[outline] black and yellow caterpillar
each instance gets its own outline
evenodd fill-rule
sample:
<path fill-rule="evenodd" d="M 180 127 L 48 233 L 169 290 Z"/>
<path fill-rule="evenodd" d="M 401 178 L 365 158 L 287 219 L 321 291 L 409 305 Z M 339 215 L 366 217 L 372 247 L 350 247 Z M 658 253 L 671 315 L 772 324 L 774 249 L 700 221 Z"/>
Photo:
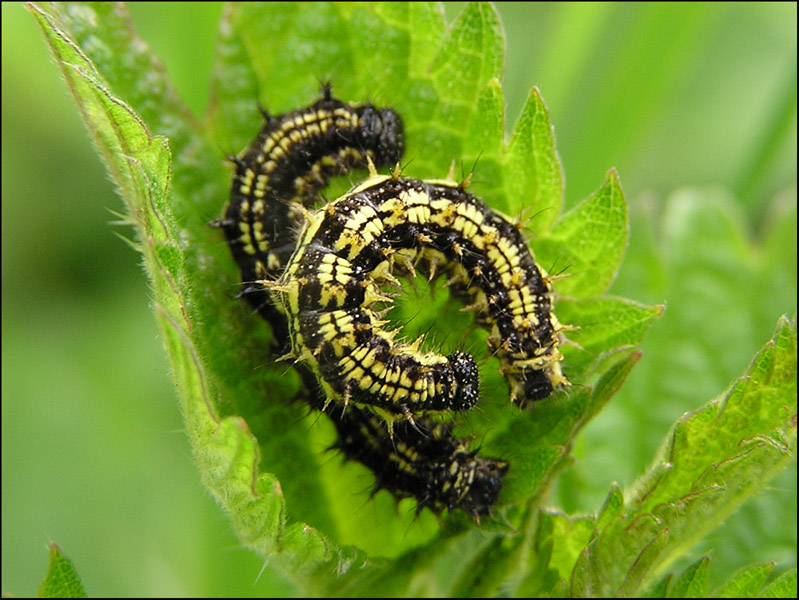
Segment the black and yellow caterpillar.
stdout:
<path fill-rule="evenodd" d="M 508 470 L 508 462 L 479 456 L 476 450 L 470 450 L 468 443 L 453 437 L 451 424 L 430 421 L 423 418 L 415 424 L 405 421 L 394 425 L 392 437 L 387 436 L 385 424 L 380 417 L 364 410 L 347 410 L 342 411 L 340 416 L 330 415 L 338 433 L 337 447 L 347 458 L 361 462 L 375 474 L 375 491 L 386 488 L 398 498 L 415 497 L 418 513 L 425 507 L 437 513 L 457 507 L 477 517 L 486 513 L 495 502 L 502 487 L 502 479 Z"/>
<path fill-rule="evenodd" d="M 311 407 L 326 412 L 337 431 L 337 440 L 333 447 L 342 452 L 347 459 L 357 461 L 372 471 L 375 477 L 374 493 L 382 489 L 389 490 L 397 499 L 414 498 L 417 505 L 417 513 L 427 508 L 436 513 L 461 509 L 477 518 L 490 512 L 502 489 L 503 479 L 509 468 L 508 462 L 478 455 L 478 451 L 470 449 L 468 442 L 454 437 L 451 422 L 436 421 L 429 417 L 421 417 L 414 422 L 402 421 L 394 424 L 392 434 L 388 434 L 384 420 L 369 410 L 329 404 L 308 370 L 300 367 L 300 375 L 305 380 L 306 400 Z"/>
<path fill-rule="evenodd" d="M 371 176 L 344 196 L 312 213 L 280 280 L 272 288 L 275 302 L 288 317 L 293 356 L 315 371 L 331 402 L 371 407 L 390 423 L 432 412 L 461 411 L 473 407 L 479 395 L 477 367 L 471 355 L 457 352 L 448 356 L 419 352 L 418 342 L 397 341 L 398 331 L 386 331 L 379 309 L 392 300 L 380 290 L 420 265 L 433 275 L 446 274 L 454 296 L 463 298 L 476 310 L 477 321 L 491 332 L 488 340 L 499 359 L 513 400 L 532 401 L 547 397 L 555 387 L 568 384 L 561 371 L 558 344 L 560 325 L 552 312 L 551 282 L 536 264 L 518 228 L 452 180 L 422 181 L 393 176 L 378 176 L 373 166 Z"/>
<path fill-rule="evenodd" d="M 277 116 L 271 116 L 262 110 L 265 122 L 257 137 L 242 154 L 231 158 L 236 168 L 226 215 L 216 224 L 223 229 L 234 258 L 240 268 L 244 286 L 242 296 L 274 326 L 281 327 L 285 319 L 277 316 L 267 293 L 258 281 L 275 279 L 282 274 L 286 262 L 295 249 L 304 208 L 319 200 L 318 194 L 332 176 L 345 174 L 352 169 L 366 167 L 367 157 L 378 165 L 395 165 L 404 152 L 404 133 L 402 119 L 391 109 L 379 109 L 370 104 L 350 105 L 332 97 L 330 85 L 324 85 L 321 98 L 309 106 Z M 286 336 L 284 331 L 275 331 L 276 337 Z"/>
<path fill-rule="evenodd" d="M 266 290 L 281 274 L 295 248 L 305 209 L 318 200 L 317 195 L 329 177 L 373 161 L 378 164 L 395 164 L 401 157 L 404 144 L 402 119 L 392 110 L 366 105 L 348 105 L 331 97 L 329 85 L 324 87 L 322 97 L 311 106 L 275 117 L 266 116 L 264 126 L 252 144 L 239 156 L 232 159 L 236 166 L 229 204 L 224 218 L 216 224 L 223 228 L 235 260 L 241 269 L 244 290 L 241 295 L 270 323 L 277 341 L 287 341 L 287 320 L 273 305 Z M 301 364 L 295 365 L 306 386 L 301 395 L 311 407 L 328 412 L 340 436 L 337 446 L 348 457 L 364 464 L 375 473 L 378 486 L 389 490 L 398 498 L 415 497 L 419 511 L 426 506 L 436 512 L 461 508 L 476 516 L 487 513 L 500 491 L 508 463 L 477 456 L 466 443 L 451 436 L 451 426 L 419 417 L 412 428 L 409 423 L 397 424 L 391 437 L 382 419 L 366 409 L 351 406 L 344 410 L 330 403 L 323 389 L 318 387 L 312 374 Z M 476 367 L 470 377 L 474 383 L 471 403 L 477 400 Z M 471 370 L 474 361 L 463 355 Z"/>

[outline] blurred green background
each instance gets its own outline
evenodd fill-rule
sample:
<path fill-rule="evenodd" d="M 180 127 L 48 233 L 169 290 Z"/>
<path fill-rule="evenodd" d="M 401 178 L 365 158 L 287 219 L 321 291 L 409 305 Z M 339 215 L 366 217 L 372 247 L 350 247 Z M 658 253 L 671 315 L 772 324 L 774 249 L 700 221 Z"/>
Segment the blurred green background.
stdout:
<path fill-rule="evenodd" d="M 563 475 L 551 501 L 573 511 L 595 510 L 613 479 L 626 486 L 644 469 L 673 420 L 721 392 L 769 337 L 779 314 L 796 311 L 796 4 L 506 4 L 498 5 L 507 33 L 506 94 L 510 128 L 532 84 L 539 86 L 551 112 L 567 182 L 567 206 L 598 188 L 608 167 L 618 168 L 631 207 L 632 245 L 613 292 L 647 303 L 668 303 L 668 310 L 643 345 L 644 358 L 625 389 L 587 430 L 575 450 L 577 465 Z M 56 541 L 75 562 L 90 596 L 271 596 L 292 593 L 293 587 L 261 561 L 238 546 L 226 519 L 202 487 L 191 460 L 138 255 L 114 234 L 131 235 L 127 228 L 109 224 L 121 206 L 34 23 L 20 3 L 2 3 L 2 593 L 31 596 L 46 573 L 47 541 Z M 210 3 L 137 3 L 129 6 L 137 30 L 164 62 L 189 106 L 199 115 L 204 109 L 221 5 Z M 712 581 L 756 559 L 796 563 L 796 464 L 690 556 L 712 550 Z M 729 276 L 723 285 L 709 285 L 700 257 L 679 245 L 681 218 L 687 215 L 696 235 L 705 233 L 694 211 L 698 206 L 712 229 L 722 221 L 725 244 L 711 244 L 725 266 L 742 261 L 739 281 Z M 665 247 L 671 251 L 662 265 L 653 257 Z M 454 18 L 460 6 L 446 5 L 447 17 Z"/>

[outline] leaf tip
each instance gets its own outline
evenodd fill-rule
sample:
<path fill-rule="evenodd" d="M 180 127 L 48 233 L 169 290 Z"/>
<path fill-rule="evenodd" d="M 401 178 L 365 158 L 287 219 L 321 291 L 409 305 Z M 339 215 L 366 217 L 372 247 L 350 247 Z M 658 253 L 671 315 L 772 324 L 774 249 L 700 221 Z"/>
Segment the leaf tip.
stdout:
<path fill-rule="evenodd" d="M 252 435 L 249 427 L 245 419 L 241 417 L 236 417 L 234 420 L 235 425 L 243 432 L 249 435 Z"/>
<path fill-rule="evenodd" d="M 621 186 L 620 177 L 618 172 L 615 167 L 611 167 L 606 174 L 606 181 L 611 185 L 617 186 Z"/>

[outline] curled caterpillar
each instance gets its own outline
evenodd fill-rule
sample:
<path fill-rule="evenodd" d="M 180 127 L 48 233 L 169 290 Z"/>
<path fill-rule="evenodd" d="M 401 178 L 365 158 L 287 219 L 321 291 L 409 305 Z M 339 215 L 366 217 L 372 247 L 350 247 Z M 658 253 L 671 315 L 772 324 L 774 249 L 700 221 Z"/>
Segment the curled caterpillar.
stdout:
<path fill-rule="evenodd" d="M 308 107 L 275 117 L 267 117 L 264 127 L 250 146 L 237 159 L 230 200 L 225 217 L 217 223 L 224 230 L 234 258 L 240 268 L 245 289 L 241 295 L 271 324 L 278 343 L 288 340 L 286 317 L 275 309 L 262 282 L 280 277 L 297 244 L 304 207 L 312 204 L 329 177 L 366 164 L 367 158 L 378 164 L 394 164 L 401 158 L 403 150 L 403 123 L 392 109 L 378 109 L 370 105 L 351 106 L 332 98 L 329 86 L 325 86 L 321 99 Z M 430 423 L 421 418 L 415 428 L 398 426 L 391 437 L 382 421 L 369 410 L 351 406 L 345 411 L 335 411 L 305 365 L 297 364 L 296 368 L 305 385 L 300 395 L 312 408 L 327 412 L 340 435 L 337 446 L 347 457 L 365 465 L 375 473 L 378 487 L 386 488 L 399 498 L 416 497 L 418 510 L 427 507 L 436 512 L 461 508 L 476 516 L 488 513 L 501 489 L 507 463 L 477 456 L 466 443 L 453 438 L 450 425 Z M 468 370 L 473 367 L 469 357 L 466 361 Z"/>
<path fill-rule="evenodd" d="M 327 184 L 329 177 L 346 173 L 351 169 L 366 166 L 367 156 L 377 165 L 393 165 L 401 158 L 404 147 L 403 120 L 391 109 L 379 109 L 370 104 L 350 105 L 331 97 L 330 85 L 324 85 L 321 98 L 307 107 L 273 117 L 264 112 L 265 124 L 252 144 L 241 154 L 233 159 L 236 165 L 230 200 L 224 219 L 219 221 L 246 285 L 242 294 L 259 313 L 276 327 L 284 320 L 278 317 L 263 287 L 254 283 L 259 280 L 271 280 L 279 276 L 296 245 L 298 224 L 304 207 L 318 200 L 318 191 Z M 282 337 L 283 331 L 275 331 L 276 337 Z"/>
<path fill-rule="evenodd" d="M 273 287 L 273 297 L 288 317 L 293 355 L 316 372 L 331 401 L 373 407 L 390 422 L 433 411 L 465 410 L 474 405 L 478 395 L 477 369 L 473 357 L 462 353 L 445 356 L 418 351 L 417 344 L 395 342 L 397 331 L 386 331 L 376 307 L 390 301 L 379 286 L 396 283 L 395 271 L 415 272 L 414 264 L 425 264 L 431 276 L 447 272 L 454 295 L 466 299 L 477 313 L 477 322 L 491 331 L 488 341 L 498 357 L 513 400 L 531 401 L 547 397 L 555 387 L 569 384 L 561 371 L 558 344 L 560 325 L 552 312 L 551 285 L 536 263 L 518 228 L 452 181 L 422 181 L 394 176 L 377 176 L 373 167 L 371 177 L 341 198 L 313 213 L 280 280 Z"/>

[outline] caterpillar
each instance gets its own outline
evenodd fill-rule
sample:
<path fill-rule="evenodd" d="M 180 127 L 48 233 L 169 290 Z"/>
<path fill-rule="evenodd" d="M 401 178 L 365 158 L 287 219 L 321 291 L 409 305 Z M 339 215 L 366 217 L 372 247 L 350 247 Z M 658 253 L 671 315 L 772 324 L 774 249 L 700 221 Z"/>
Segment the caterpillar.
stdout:
<path fill-rule="evenodd" d="M 392 109 L 378 109 L 371 105 L 349 105 L 332 98 L 329 84 L 324 86 L 321 98 L 308 107 L 274 117 L 264 114 L 265 125 L 245 151 L 232 159 L 236 167 L 230 199 L 224 218 L 214 223 L 223 230 L 246 287 L 240 295 L 271 325 L 277 342 L 288 339 L 287 319 L 272 303 L 265 284 L 279 277 L 297 244 L 305 207 L 312 204 L 329 177 L 372 162 L 385 165 L 398 163 L 404 148 L 402 119 Z M 452 437 L 451 426 L 418 419 L 415 427 L 397 426 L 390 437 L 384 423 L 369 410 L 351 406 L 345 411 L 335 411 L 309 370 L 299 363 L 295 367 L 305 385 L 299 396 L 312 408 L 326 412 L 338 431 L 337 447 L 349 458 L 362 463 L 375 473 L 377 486 L 387 489 L 398 498 L 416 497 L 418 512 L 426 507 L 436 512 L 461 508 L 477 517 L 489 511 L 501 489 L 507 463 L 477 456 L 465 442 Z"/>
<path fill-rule="evenodd" d="M 373 471 L 376 477 L 375 490 L 386 489 L 398 498 L 413 497 L 417 503 L 417 513 L 428 507 L 435 513 L 460 508 L 477 518 L 488 513 L 501 491 L 503 478 L 509 467 L 508 462 L 479 456 L 476 450 L 469 450 L 468 443 L 453 437 L 450 424 L 421 419 L 414 424 L 407 421 L 395 424 L 392 437 L 387 436 L 384 422 L 380 417 L 368 411 L 347 408 L 338 418 L 332 418 L 338 434 L 337 448 L 348 458 L 358 461 Z"/>
<path fill-rule="evenodd" d="M 237 157 L 230 157 L 236 167 L 226 216 L 215 224 L 222 228 L 246 286 L 240 294 L 275 328 L 275 338 L 285 337 L 283 318 L 278 316 L 267 294 L 257 281 L 277 279 L 296 246 L 298 229 L 304 207 L 313 204 L 331 176 L 345 174 L 351 169 L 366 166 L 367 156 L 377 165 L 394 165 L 401 158 L 404 148 L 403 120 L 391 108 L 379 109 L 371 104 L 349 105 L 332 97 L 330 84 L 324 84 L 321 97 L 310 106 L 277 116 L 271 116 L 263 110 L 264 126 L 247 149 Z"/>
<path fill-rule="evenodd" d="M 316 373 L 330 401 L 370 407 L 391 423 L 421 414 L 471 408 L 479 396 L 477 368 L 472 356 L 458 352 L 446 356 L 418 351 L 418 341 L 411 344 L 395 341 L 398 331 L 385 331 L 377 307 L 392 301 L 379 287 L 397 283 L 394 272 L 416 273 L 414 264 L 422 264 L 432 277 L 447 272 L 454 295 L 470 301 L 469 307 L 477 312 L 477 322 L 491 331 L 487 341 L 498 357 L 513 400 L 532 401 L 547 397 L 555 388 L 569 383 L 561 371 L 558 338 L 561 328 L 552 311 L 552 291 L 548 277 L 538 267 L 518 228 L 452 180 L 422 181 L 400 177 L 397 169 L 392 176 L 379 176 L 372 165 L 370 177 L 341 198 L 312 213 L 280 280 L 271 287 L 276 305 L 288 316 L 292 355 Z"/>
<path fill-rule="evenodd" d="M 312 408 L 326 412 L 337 431 L 337 440 L 331 448 L 341 451 L 346 458 L 360 463 L 372 471 L 375 477 L 374 494 L 383 488 L 398 498 L 415 498 L 417 515 L 426 507 L 435 513 L 460 509 L 479 520 L 480 516 L 489 514 L 502 488 L 503 478 L 509 469 L 509 464 L 501 460 L 479 456 L 477 450 L 470 450 L 468 442 L 454 437 L 451 423 L 435 421 L 427 417 L 420 417 L 415 422 L 405 421 L 394 424 L 391 436 L 382 418 L 371 411 L 353 406 L 344 407 L 328 403 L 309 370 L 299 365 L 299 373 L 305 384 L 305 399 Z"/>

